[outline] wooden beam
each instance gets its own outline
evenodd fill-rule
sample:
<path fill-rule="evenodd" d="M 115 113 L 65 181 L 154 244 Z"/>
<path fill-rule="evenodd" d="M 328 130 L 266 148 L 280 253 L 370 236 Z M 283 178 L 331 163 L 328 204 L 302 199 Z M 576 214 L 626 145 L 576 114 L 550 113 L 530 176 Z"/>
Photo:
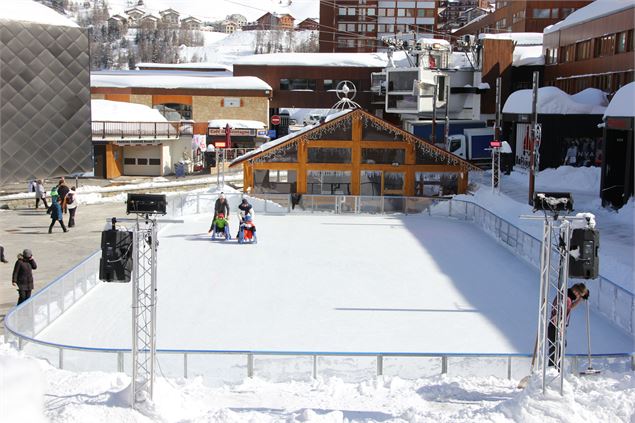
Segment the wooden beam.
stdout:
<path fill-rule="evenodd" d="M 264 170 L 268 169 L 275 170 L 291 170 L 298 171 L 299 167 L 298 163 L 271 162 L 270 162 L 257 162 L 253 163 L 253 170 Z"/>
<path fill-rule="evenodd" d="M 356 114 L 352 122 L 352 139 L 353 143 L 352 158 L 351 190 L 352 195 L 360 195 L 361 191 L 361 169 L 360 171 L 361 158 L 362 123 L 359 114 Z"/>
<path fill-rule="evenodd" d="M 297 193 L 307 193 L 307 155 L 308 157 L 307 142 L 299 142 L 297 145 L 298 170 L 297 175 Z"/>

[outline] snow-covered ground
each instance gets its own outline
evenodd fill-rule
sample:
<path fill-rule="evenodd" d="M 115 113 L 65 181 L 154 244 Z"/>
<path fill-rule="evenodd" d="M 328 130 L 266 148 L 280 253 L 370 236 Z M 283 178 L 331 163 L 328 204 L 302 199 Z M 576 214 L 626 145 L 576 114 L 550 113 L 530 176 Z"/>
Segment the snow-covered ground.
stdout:
<path fill-rule="evenodd" d="M 44 361 L 26 357 L 5 345 L 0 343 L 0 411 L 3 421 L 14 423 L 157 422 L 163 423 L 246 422 L 252 423 L 285 422 L 522 422 L 568 423 L 591 422 L 632 423 L 635 410 L 635 377 L 633 373 L 605 373 L 589 377 L 566 376 L 563 397 L 550 387 L 543 396 L 541 387 L 533 380 L 524 391 L 516 389 L 517 381 L 486 377 L 439 376 L 407 381 L 397 377 L 382 377 L 349 384 L 335 377 L 303 382 L 273 383 L 257 379 L 246 379 L 237 384 L 214 388 L 204 387 L 199 379 L 157 379 L 153 401 L 142 412 L 133 410 L 128 406 L 130 377 L 119 373 L 85 372 L 77 373 L 56 369 Z"/>
<path fill-rule="evenodd" d="M 602 207 L 599 196 L 600 184 L 600 167 L 582 167 L 562 166 L 556 169 L 545 169 L 536 176 L 536 191 L 571 192 L 573 197 L 575 212 L 590 212 L 596 216 L 597 228 L 600 232 L 600 274 L 630 292 L 635 294 L 635 276 L 634 272 L 635 252 L 635 200 L 631 199 L 629 203 L 617 211 Z M 520 216 L 533 214 L 528 202 L 528 174 L 519 170 L 502 176 L 501 195 L 492 194 L 490 186 L 482 186 L 472 195 L 457 196 L 457 199 L 472 201 L 482 205 L 494 213 L 540 239 L 542 235 L 542 222 L 523 220 Z"/>

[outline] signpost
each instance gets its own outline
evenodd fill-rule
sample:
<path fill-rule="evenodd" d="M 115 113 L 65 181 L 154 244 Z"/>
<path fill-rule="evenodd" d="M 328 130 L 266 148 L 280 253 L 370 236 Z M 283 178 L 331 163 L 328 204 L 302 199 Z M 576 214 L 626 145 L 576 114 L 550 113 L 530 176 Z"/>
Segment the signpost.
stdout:
<path fill-rule="evenodd" d="M 276 126 L 280 124 L 281 122 L 281 117 L 278 115 L 272 115 L 271 118 L 271 124 Z"/>

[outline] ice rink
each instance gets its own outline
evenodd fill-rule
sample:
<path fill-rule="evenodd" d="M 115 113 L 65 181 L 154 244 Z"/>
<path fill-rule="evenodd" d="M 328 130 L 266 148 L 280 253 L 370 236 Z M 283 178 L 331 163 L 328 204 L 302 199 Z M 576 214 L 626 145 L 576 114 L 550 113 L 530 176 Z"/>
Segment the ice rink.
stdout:
<path fill-rule="evenodd" d="M 211 242 L 207 233 L 212 215 L 200 215 L 186 218 L 185 223 L 168 225 L 160 232 L 158 295 L 157 347 L 161 349 L 185 349 L 328 352 L 531 353 L 535 339 L 538 295 L 538 271 L 513 255 L 470 223 L 449 218 L 424 216 L 323 215 L 261 216 L 255 218 L 259 241 L 257 245 L 238 245 L 235 240 Z M 102 283 L 37 337 L 44 340 L 67 345 L 113 348 L 131 348 L 131 284 Z M 631 352 L 633 339 L 602 317 L 591 314 L 593 353 Z M 568 333 L 568 353 L 586 353 L 585 304 L 573 311 Z M 236 234 L 236 216 L 231 220 L 232 236 Z M 594 287 L 592 280 L 589 287 L 593 296 Z"/>

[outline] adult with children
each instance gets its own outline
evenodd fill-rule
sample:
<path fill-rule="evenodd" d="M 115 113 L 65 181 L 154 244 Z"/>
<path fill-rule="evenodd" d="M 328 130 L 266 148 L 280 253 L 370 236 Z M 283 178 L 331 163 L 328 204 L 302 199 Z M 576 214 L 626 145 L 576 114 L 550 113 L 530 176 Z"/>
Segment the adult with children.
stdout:
<path fill-rule="evenodd" d="M 230 211 L 228 202 L 227 201 L 223 192 L 221 192 L 219 196 L 215 202 L 214 209 L 214 220 L 221 213 L 223 213 L 226 218 L 229 219 L 229 215 Z"/>
<path fill-rule="evenodd" d="M 22 253 L 18 254 L 12 276 L 12 285 L 18 289 L 19 298 L 18 299 L 17 306 L 29 298 L 34 287 L 32 270 L 37 269 L 37 265 L 32 255 L 31 249 L 24 249 Z"/>
<path fill-rule="evenodd" d="M 567 294 L 565 308 L 565 326 L 568 326 L 571 311 L 583 300 L 588 300 L 590 292 L 584 283 L 578 283 L 567 289 Z M 548 328 L 549 352 L 549 366 L 555 366 L 561 352 L 556 350 L 555 340 L 559 329 L 556 325 L 559 306 L 557 298 L 555 298 L 552 305 L 552 310 Z"/>

